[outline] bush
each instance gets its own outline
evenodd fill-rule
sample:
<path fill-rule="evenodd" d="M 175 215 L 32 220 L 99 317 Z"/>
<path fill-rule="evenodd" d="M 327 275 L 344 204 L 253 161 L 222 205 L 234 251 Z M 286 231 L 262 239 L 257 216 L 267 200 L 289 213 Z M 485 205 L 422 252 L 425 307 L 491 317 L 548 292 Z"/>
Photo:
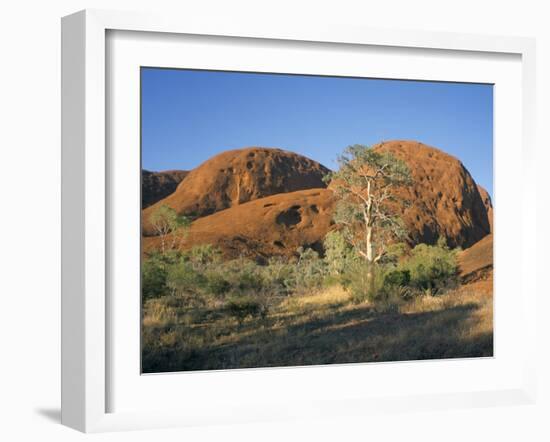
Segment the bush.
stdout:
<path fill-rule="evenodd" d="M 234 317 L 241 323 L 249 316 L 265 316 L 266 312 L 261 303 L 249 296 L 233 296 L 227 301 L 226 308 L 230 315 Z"/>
<path fill-rule="evenodd" d="M 321 287 L 323 284 L 324 277 L 326 274 L 326 268 L 325 263 L 319 256 L 317 252 L 310 248 L 299 247 L 297 251 L 299 255 L 295 268 L 294 289 L 298 291 L 309 290 Z"/>
<path fill-rule="evenodd" d="M 205 274 L 204 289 L 211 294 L 219 296 L 229 292 L 231 288 L 231 284 L 225 279 L 223 275 L 218 272 L 214 271 L 210 271 Z"/>
<path fill-rule="evenodd" d="M 217 248 L 210 244 L 204 244 L 202 245 L 195 246 L 186 252 L 185 256 L 188 260 L 192 262 L 195 268 L 203 268 L 211 264 L 215 264 L 220 262 L 222 254 L 220 249 Z"/>
<path fill-rule="evenodd" d="M 410 273 L 411 285 L 416 288 L 423 290 L 428 290 L 436 291 L 453 283 L 456 278 L 458 268 L 456 258 L 456 251 L 451 250 L 444 246 L 439 245 L 431 246 L 424 244 L 419 244 L 412 250 L 410 259 L 403 265 Z"/>
<path fill-rule="evenodd" d="M 368 300 L 375 302 L 378 297 L 379 292 L 383 289 L 384 277 L 382 270 L 377 267 L 379 266 L 373 266 L 372 271 L 372 283 L 369 279 L 369 272 L 368 265 L 363 261 L 357 261 L 349 266 L 345 274 L 345 279 L 346 287 L 351 291 L 351 301 L 357 304 Z"/>
<path fill-rule="evenodd" d="M 408 287 L 393 285 L 383 286 L 376 294 L 373 300 L 375 310 L 380 312 L 389 313 L 397 313 L 399 310 L 399 306 L 410 297 L 410 290 Z"/>
<path fill-rule="evenodd" d="M 401 287 L 409 285 L 411 279 L 409 270 L 391 270 L 385 274 L 384 279 L 384 286 L 401 286 Z"/>
<path fill-rule="evenodd" d="M 261 273 L 265 291 L 274 295 L 286 295 L 291 292 L 296 283 L 295 266 L 289 263 L 284 259 L 280 257 L 272 257 L 269 260 L 267 265 L 261 268 Z"/>
<path fill-rule="evenodd" d="M 407 253 L 408 247 L 405 243 L 395 243 L 391 244 L 387 247 L 387 251 L 380 261 L 380 264 L 391 264 L 396 265 L 405 258 Z"/>
<path fill-rule="evenodd" d="M 160 258 L 154 257 L 143 261 L 141 274 L 142 294 L 142 303 L 150 299 L 159 297 L 167 294 L 168 291 L 167 286 L 167 276 L 166 265 Z"/>
<path fill-rule="evenodd" d="M 167 273 L 167 286 L 176 294 L 196 293 L 206 284 L 206 278 L 200 273 L 195 270 L 189 262 L 183 261 L 175 265 L 169 266 Z"/>

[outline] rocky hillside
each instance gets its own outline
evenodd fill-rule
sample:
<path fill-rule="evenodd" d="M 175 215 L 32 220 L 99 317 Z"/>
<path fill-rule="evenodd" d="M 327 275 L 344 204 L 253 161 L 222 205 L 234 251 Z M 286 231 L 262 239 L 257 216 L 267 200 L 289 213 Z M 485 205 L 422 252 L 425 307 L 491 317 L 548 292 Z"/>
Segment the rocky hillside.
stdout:
<path fill-rule="evenodd" d="M 408 229 L 413 244 L 422 243 L 434 244 L 439 236 L 444 236 L 451 247 L 461 246 L 466 249 L 490 233 L 490 225 L 486 209 L 475 182 L 468 171 L 458 159 L 440 150 L 415 141 L 403 141 L 398 140 L 381 143 L 374 148 L 390 152 L 407 163 L 410 169 L 414 184 L 403 196 L 411 203 L 407 206 L 400 206 L 399 210 Z"/>
<path fill-rule="evenodd" d="M 209 215 L 215 212 L 271 195 L 308 189 L 326 187 L 323 177 L 330 171 L 317 162 L 297 154 L 279 149 L 254 147 L 242 149 L 226 151 L 211 158 L 190 172 L 173 193 L 156 204 L 167 204 L 180 214 L 190 216 L 194 218 Z M 148 224 L 148 216 L 156 207 L 152 206 L 143 212 L 144 233 L 151 234 Z"/>
<path fill-rule="evenodd" d="M 178 185 L 185 177 L 190 172 L 181 170 L 173 170 L 158 172 L 153 172 L 145 170 L 142 170 L 142 208 L 145 208 L 168 196 L 175 191 Z"/>
<path fill-rule="evenodd" d="M 261 261 L 275 255 L 290 256 L 301 246 L 313 248 L 322 253 L 322 240 L 330 228 L 334 199 L 332 191 L 320 188 L 278 194 L 241 204 L 198 219 L 192 223 L 185 245 L 186 249 L 201 244 L 214 244 L 222 250 L 227 258 L 246 256 Z M 158 237 L 145 237 L 143 248 L 147 251 L 158 247 L 160 243 Z"/>
<path fill-rule="evenodd" d="M 328 170 L 316 162 L 296 154 L 277 149 L 249 148 L 221 153 L 190 172 L 173 193 L 144 211 L 144 251 L 158 247 L 159 239 L 151 235 L 146 219 L 159 204 L 167 204 L 183 214 L 195 217 L 184 245 L 185 248 L 207 243 L 220 247 L 228 257 L 247 256 L 262 260 L 273 255 L 292 255 L 300 245 L 321 249 L 324 237 L 331 227 L 335 201 L 330 186 L 327 190 L 322 179 Z M 376 149 L 389 151 L 406 162 L 410 167 L 414 185 L 399 195 L 411 202 L 398 208 L 409 232 L 411 245 L 422 242 L 434 244 L 440 235 L 445 237 L 449 246 L 467 248 L 491 233 L 490 218 L 493 214 L 486 207 L 487 195 L 482 196 L 475 182 L 459 160 L 435 148 L 413 141 L 392 141 L 376 145 Z"/>

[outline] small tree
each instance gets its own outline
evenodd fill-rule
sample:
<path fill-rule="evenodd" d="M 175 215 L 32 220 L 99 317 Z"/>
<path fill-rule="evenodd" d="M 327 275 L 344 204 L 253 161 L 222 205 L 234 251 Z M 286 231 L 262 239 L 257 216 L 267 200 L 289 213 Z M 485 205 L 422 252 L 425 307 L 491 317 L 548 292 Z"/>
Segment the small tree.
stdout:
<path fill-rule="evenodd" d="M 174 249 L 178 241 L 181 243 L 186 238 L 190 224 L 189 218 L 177 214 L 177 212 L 172 208 L 166 205 L 161 205 L 152 213 L 149 219 L 154 229 L 160 238 L 161 242 L 161 251 L 164 255 L 168 247 L 168 251 Z"/>
<path fill-rule="evenodd" d="M 373 267 L 386 253 L 388 242 L 392 239 L 403 237 L 406 233 L 398 214 L 395 188 L 411 185 L 412 180 L 408 166 L 389 152 L 379 152 L 363 145 L 354 145 L 348 147 L 338 159 L 340 169 L 328 175 L 326 179 L 331 182 L 331 187 L 339 199 L 335 210 L 334 219 L 346 241 L 367 264 L 367 279 L 371 288 L 373 281 Z"/>

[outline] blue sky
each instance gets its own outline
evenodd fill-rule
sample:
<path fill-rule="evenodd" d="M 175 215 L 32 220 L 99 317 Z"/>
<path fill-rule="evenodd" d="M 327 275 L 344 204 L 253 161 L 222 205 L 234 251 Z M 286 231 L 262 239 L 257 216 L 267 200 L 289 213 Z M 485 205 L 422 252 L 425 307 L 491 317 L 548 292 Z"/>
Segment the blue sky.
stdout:
<path fill-rule="evenodd" d="M 369 145 L 393 139 L 413 139 L 441 149 L 459 158 L 477 181 L 493 195 L 493 89 L 491 85 L 331 77 L 241 73 L 168 69 L 142 68 L 142 166 L 147 170 L 191 169 L 221 151 L 249 146 L 277 147 L 296 152 L 313 159 L 332 169 L 336 168 L 336 158 L 346 146 L 353 144 Z"/>

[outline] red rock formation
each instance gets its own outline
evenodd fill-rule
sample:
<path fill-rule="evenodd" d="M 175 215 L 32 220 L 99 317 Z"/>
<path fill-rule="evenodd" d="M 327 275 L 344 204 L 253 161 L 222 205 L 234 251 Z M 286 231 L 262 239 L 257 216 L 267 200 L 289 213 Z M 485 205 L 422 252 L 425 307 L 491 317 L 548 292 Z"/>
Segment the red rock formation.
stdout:
<path fill-rule="evenodd" d="M 330 171 L 315 161 L 294 153 L 278 149 L 254 147 L 223 152 L 211 158 L 189 173 L 172 194 L 143 211 L 143 227 L 146 234 L 152 233 L 148 223 L 149 214 L 162 203 L 173 208 L 180 214 L 196 217 L 200 217 L 263 197 L 300 190 L 326 187 L 323 177 Z"/>
<path fill-rule="evenodd" d="M 222 153 L 205 162 L 186 177 L 173 194 L 143 212 L 145 217 L 160 204 L 167 204 L 184 214 L 200 215 L 192 224 L 185 247 L 206 243 L 218 245 L 229 258 L 244 255 L 262 259 L 272 255 L 292 255 L 299 246 L 313 246 L 319 248 L 330 227 L 335 200 L 331 190 L 323 188 L 322 178 L 328 170 L 313 161 L 295 154 L 277 149 L 251 148 Z M 411 203 L 398 207 L 408 231 L 411 245 L 423 242 L 434 244 L 440 235 L 445 237 L 449 246 L 467 248 L 490 233 L 488 214 L 475 182 L 459 160 L 437 149 L 413 141 L 392 141 L 376 145 L 376 149 L 389 151 L 409 165 L 414 184 L 400 194 Z M 158 247 L 158 237 L 144 238 L 144 251 Z M 318 187 L 314 189 L 295 191 L 309 187 Z"/>
<path fill-rule="evenodd" d="M 391 152 L 398 158 L 406 162 L 410 169 L 414 184 L 402 194 L 410 202 L 410 206 L 402 205 L 399 209 L 410 236 L 411 243 L 435 243 L 439 236 L 445 236 L 450 247 L 460 246 L 464 248 L 469 247 L 490 233 L 490 225 L 486 210 L 476 184 L 470 174 L 458 159 L 437 149 L 418 142 L 396 140 L 378 144 L 375 149 Z"/>
<path fill-rule="evenodd" d="M 220 248 L 228 259 L 244 256 L 260 260 L 277 255 L 292 256 L 300 246 L 311 247 L 322 252 L 322 242 L 331 225 L 334 197 L 332 191 L 325 189 L 312 189 L 278 194 L 241 204 L 198 219 L 194 221 L 183 244 L 183 248 L 187 249 L 200 244 L 213 244 Z M 146 252 L 159 247 L 160 241 L 158 237 L 144 237 L 144 248 Z"/>

